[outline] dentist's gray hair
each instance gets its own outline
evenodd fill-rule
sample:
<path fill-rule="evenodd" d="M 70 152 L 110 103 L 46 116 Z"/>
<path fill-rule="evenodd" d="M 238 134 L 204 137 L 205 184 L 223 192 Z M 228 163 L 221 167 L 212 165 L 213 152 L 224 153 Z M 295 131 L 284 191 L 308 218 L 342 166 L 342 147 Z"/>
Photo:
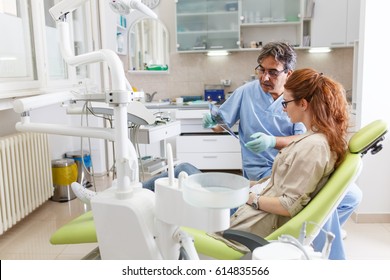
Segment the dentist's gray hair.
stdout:
<path fill-rule="evenodd" d="M 267 57 L 271 56 L 275 58 L 275 60 L 283 64 L 286 70 L 294 70 L 296 66 L 296 63 L 297 55 L 295 51 L 291 45 L 285 42 L 281 42 L 277 41 L 278 42 L 271 42 L 264 45 L 260 51 L 260 53 L 257 60 L 258 64 L 260 65 L 263 60 Z"/>

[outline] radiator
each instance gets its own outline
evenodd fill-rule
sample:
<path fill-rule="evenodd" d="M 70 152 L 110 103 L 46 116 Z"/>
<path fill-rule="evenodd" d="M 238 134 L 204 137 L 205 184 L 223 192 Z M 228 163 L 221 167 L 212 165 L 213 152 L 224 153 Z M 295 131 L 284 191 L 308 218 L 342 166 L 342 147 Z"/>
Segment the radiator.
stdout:
<path fill-rule="evenodd" d="M 48 135 L 39 133 L 19 133 L 0 138 L 0 229 L 0 235 L 2 234 L 51 197 L 53 193 L 53 188 L 51 166 L 51 161 L 48 144 Z"/>

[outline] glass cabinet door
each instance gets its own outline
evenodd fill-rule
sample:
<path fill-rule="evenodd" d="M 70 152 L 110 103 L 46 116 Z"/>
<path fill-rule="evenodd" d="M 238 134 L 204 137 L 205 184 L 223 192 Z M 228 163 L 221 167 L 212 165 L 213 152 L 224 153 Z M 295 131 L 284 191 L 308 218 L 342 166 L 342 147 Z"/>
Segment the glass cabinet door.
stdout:
<path fill-rule="evenodd" d="M 252 42 L 259 46 L 263 45 L 271 41 L 279 40 L 286 41 L 295 46 L 300 46 L 302 39 L 302 31 L 301 0 L 241 0 L 242 5 L 241 14 L 241 24 L 242 48 L 251 48 Z"/>
<path fill-rule="evenodd" d="M 200 51 L 226 49 L 237 49 L 239 40 L 239 27 L 238 0 L 229 1 L 219 0 L 178 0 L 176 5 L 177 27 L 177 51 Z"/>
<path fill-rule="evenodd" d="M 242 19 L 243 23 L 258 23 L 272 23 L 289 22 L 291 23 L 300 21 L 300 4 L 301 0 L 242 0 Z"/>

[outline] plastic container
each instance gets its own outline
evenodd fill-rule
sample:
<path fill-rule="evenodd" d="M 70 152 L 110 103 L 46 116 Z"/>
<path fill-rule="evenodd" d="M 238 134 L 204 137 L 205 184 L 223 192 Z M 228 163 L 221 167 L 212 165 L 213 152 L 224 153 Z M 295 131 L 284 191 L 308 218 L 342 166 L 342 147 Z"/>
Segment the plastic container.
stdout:
<path fill-rule="evenodd" d="M 52 198 L 53 201 L 64 202 L 74 199 L 76 197 L 71 188 L 71 184 L 77 181 L 77 166 L 74 160 L 66 158 L 64 159 L 60 159 L 52 160 L 52 170 L 53 184 L 54 190 Z"/>
<path fill-rule="evenodd" d="M 213 172 L 208 172 L 206 173 L 201 173 L 188 176 L 183 182 L 183 196 L 185 201 L 189 204 L 196 207 L 219 208 L 219 209 L 239 207 L 247 202 L 249 195 L 249 180 L 241 176 L 229 173 Z"/>
<path fill-rule="evenodd" d="M 149 64 L 151 65 L 146 65 L 145 69 L 151 71 L 167 71 L 168 69 L 168 65 L 164 64 L 166 65 L 158 64 Z"/>

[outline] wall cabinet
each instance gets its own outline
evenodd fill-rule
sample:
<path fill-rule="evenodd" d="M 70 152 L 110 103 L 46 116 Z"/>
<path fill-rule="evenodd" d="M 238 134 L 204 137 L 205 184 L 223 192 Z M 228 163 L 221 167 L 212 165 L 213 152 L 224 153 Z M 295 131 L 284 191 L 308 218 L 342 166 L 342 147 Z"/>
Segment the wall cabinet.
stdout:
<path fill-rule="evenodd" d="M 237 49 L 239 40 L 239 28 L 238 1 L 208 0 L 178 0 L 176 6 L 176 15 L 177 51 L 213 50 L 220 49 Z"/>
<path fill-rule="evenodd" d="M 241 33 L 241 48 L 250 48 L 254 46 L 252 42 L 256 42 L 258 46 L 262 45 L 271 41 L 279 40 L 286 41 L 293 45 L 298 46 L 302 46 L 302 31 L 301 0 L 242 0 L 241 3 L 240 29 Z"/>
<path fill-rule="evenodd" d="M 296 46 L 300 46 L 302 41 L 302 30 L 301 7 L 302 0 L 235 0 L 231 1 L 215 0 L 177 0 L 176 9 L 176 19 L 177 51 L 182 52 L 205 51 L 220 49 L 233 50 L 244 49 L 254 47 L 260 47 L 261 45 L 274 40 L 285 40 Z"/>
<path fill-rule="evenodd" d="M 279 40 L 286 41 L 296 47 L 338 47 L 353 46 L 359 35 L 360 7 L 361 0 L 235 0 L 231 1 L 211 0 L 177 0 L 176 9 L 176 26 L 177 52 L 184 52 L 208 51 L 215 49 L 221 49 L 233 51 L 257 48 L 271 41 Z"/>
<path fill-rule="evenodd" d="M 347 46 L 353 46 L 354 42 L 358 40 L 359 34 L 360 4 L 361 0 L 316 0 L 315 5 L 314 17 L 311 20 L 311 47 L 318 47 Z"/>
<path fill-rule="evenodd" d="M 346 42 L 348 46 L 353 46 L 355 42 L 359 40 L 360 21 L 361 1 L 362 0 L 349 0 L 348 2 L 347 31 Z"/>

